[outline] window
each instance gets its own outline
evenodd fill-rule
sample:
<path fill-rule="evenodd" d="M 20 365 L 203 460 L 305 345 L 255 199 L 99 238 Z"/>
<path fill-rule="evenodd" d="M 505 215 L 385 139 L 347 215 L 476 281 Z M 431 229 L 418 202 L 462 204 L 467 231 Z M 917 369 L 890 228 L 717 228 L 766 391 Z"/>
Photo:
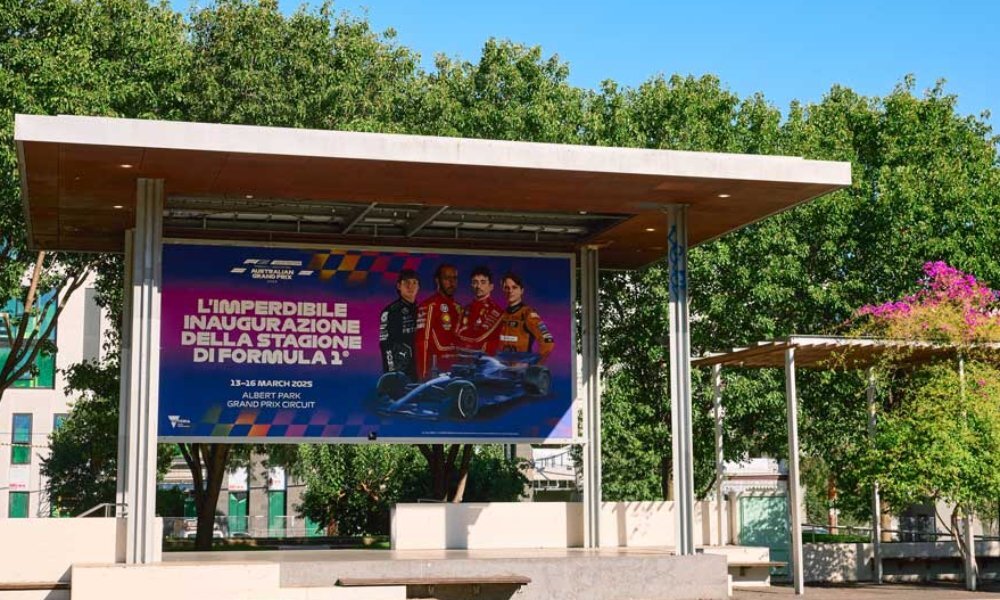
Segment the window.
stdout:
<path fill-rule="evenodd" d="M 9 492 L 9 503 L 8 518 L 28 518 L 29 498 L 29 492 Z"/>
<path fill-rule="evenodd" d="M 55 414 L 53 417 L 53 432 L 59 431 L 68 417 L 68 414 Z"/>
<path fill-rule="evenodd" d="M 49 353 L 40 352 L 36 357 L 32 368 L 24 372 L 13 384 L 13 388 L 54 388 L 56 367 L 55 352 Z M 18 299 L 12 299 L 0 306 L 0 312 L 13 321 L 19 320 L 24 314 L 24 306 L 22 301 Z M 10 346 L 7 327 L 3 325 L 0 329 L 0 365 L 9 360 Z M 46 313 L 39 324 L 37 316 L 31 316 L 29 326 L 47 327 L 54 317 L 56 308 L 54 304 L 48 306 Z M 39 299 L 38 305 L 43 306 L 51 297 L 51 293 Z M 56 329 L 54 326 L 48 340 L 54 344 L 56 340 Z"/>
<path fill-rule="evenodd" d="M 12 437 L 11 441 L 12 449 L 12 464 L 30 464 L 31 460 L 31 447 L 32 415 L 29 413 L 14 413 L 13 418 Z"/>

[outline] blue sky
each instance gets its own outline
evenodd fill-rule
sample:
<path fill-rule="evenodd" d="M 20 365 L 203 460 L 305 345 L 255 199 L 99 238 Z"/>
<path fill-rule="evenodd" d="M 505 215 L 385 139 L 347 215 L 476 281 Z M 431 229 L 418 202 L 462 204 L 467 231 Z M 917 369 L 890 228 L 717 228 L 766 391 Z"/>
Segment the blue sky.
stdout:
<path fill-rule="evenodd" d="M 790 0 L 676 1 L 510 0 L 487 2 L 472 0 L 340 0 L 334 6 L 358 15 L 365 14 L 376 29 L 395 28 L 399 42 L 422 54 L 425 67 L 431 68 L 436 53 L 476 61 L 483 42 L 491 36 L 543 47 L 545 55 L 556 54 L 570 65 L 572 84 L 593 89 L 605 78 L 634 86 L 656 74 L 714 74 L 741 97 L 759 91 L 784 111 L 792 99 L 816 101 L 836 82 L 867 95 L 886 95 L 908 72 L 916 75 L 918 91 L 932 86 L 939 77 L 947 80 L 946 90 L 959 96 L 959 111 L 975 115 L 988 108 L 995 124 L 1000 113 L 1000 0 L 909 1 L 885 0 L 794 1 Z M 302 3 L 298 0 L 281 0 L 282 11 L 291 12 Z M 185 0 L 173 0 L 179 10 L 190 6 Z"/>

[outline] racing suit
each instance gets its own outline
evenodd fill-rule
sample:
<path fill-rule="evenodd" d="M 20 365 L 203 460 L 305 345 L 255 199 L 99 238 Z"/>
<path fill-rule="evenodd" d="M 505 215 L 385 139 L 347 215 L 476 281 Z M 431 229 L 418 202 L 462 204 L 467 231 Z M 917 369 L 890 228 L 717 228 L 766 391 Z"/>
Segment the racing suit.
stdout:
<path fill-rule="evenodd" d="M 419 304 L 417 312 L 415 357 L 416 363 L 416 375 L 421 380 L 427 379 L 435 370 L 439 372 L 449 371 L 455 359 L 455 337 L 462 313 L 462 308 L 453 298 L 444 294 L 439 291 Z"/>
<path fill-rule="evenodd" d="M 413 357 L 414 336 L 416 328 L 417 307 L 415 303 L 408 302 L 402 298 L 399 298 L 382 310 L 380 317 L 380 347 L 384 372 L 396 371 L 404 373 L 414 381 L 416 375 L 415 364 Z"/>
<path fill-rule="evenodd" d="M 507 352 L 537 352 L 541 357 L 539 362 L 544 362 L 554 347 L 554 340 L 546 325 L 535 310 L 522 303 L 508 307 L 503 314 L 503 323 L 500 333 L 500 340 L 501 350 Z M 537 339 L 538 345 L 536 350 L 531 349 Z"/>
<path fill-rule="evenodd" d="M 464 310 L 458 330 L 456 346 L 459 348 L 483 351 L 490 355 L 495 355 L 499 349 L 500 343 L 499 337 L 503 311 L 490 297 L 475 300 Z"/>

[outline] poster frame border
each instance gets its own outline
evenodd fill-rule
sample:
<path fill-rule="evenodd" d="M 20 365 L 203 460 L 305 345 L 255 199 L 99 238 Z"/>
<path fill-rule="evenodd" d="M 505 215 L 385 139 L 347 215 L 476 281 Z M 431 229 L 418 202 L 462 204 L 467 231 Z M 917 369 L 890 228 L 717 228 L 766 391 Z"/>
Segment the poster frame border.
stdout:
<path fill-rule="evenodd" d="M 242 240 L 203 239 L 178 237 L 164 237 L 161 245 L 200 245 L 209 246 L 317 250 L 335 248 L 340 249 L 430 253 L 434 252 L 484 256 L 505 256 L 551 258 L 568 258 L 570 263 L 571 365 L 571 376 L 573 383 L 573 392 L 570 404 L 571 434 L 567 437 L 552 437 L 544 438 L 471 436 L 463 437 L 397 437 L 381 439 L 348 438 L 284 437 L 279 438 L 257 437 L 180 436 L 166 436 L 157 431 L 157 443 L 286 444 L 486 444 L 528 444 L 561 445 L 585 443 L 586 439 L 579 431 L 581 403 L 581 390 L 578 368 L 576 309 L 577 303 L 578 252 L 558 252 L 511 250 L 479 250 L 468 248 L 351 244 L 310 242 L 306 243 Z M 162 281 L 161 294 L 157 301 L 162 303 Z"/>

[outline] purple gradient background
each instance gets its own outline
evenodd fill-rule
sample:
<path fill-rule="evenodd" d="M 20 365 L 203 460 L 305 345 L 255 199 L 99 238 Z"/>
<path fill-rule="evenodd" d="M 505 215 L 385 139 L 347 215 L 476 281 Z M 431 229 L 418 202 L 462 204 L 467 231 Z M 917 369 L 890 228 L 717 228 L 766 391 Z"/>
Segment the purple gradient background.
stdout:
<path fill-rule="evenodd" d="M 229 272 L 248 258 L 303 261 L 303 270 L 315 254 L 325 250 L 177 244 L 165 244 L 163 254 L 163 279 L 161 321 L 161 373 L 160 430 L 164 437 L 206 435 L 216 423 L 204 422 L 204 415 L 234 394 L 228 387 L 230 379 L 260 378 L 313 379 L 317 387 L 302 400 L 317 401 L 316 409 L 308 412 L 331 414 L 333 421 L 364 423 L 365 427 L 346 434 L 360 436 L 373 429 L 381 439 L 397 437 L 434 437 L 433 431 L 467 430 L 471 437 L 487 437 L 572 438 L 570 411 L 574 394 L 572 366 L 573 332 L 571 261 L 568 257 L 526 257 L 437 253 L 363 252 L 393 257 L 396 266 L 387 273 L 369 272 L 363 281 L 349 280 L 350 272 L 342 272 L 323 282 L 318 273 L 278 282 L 251 279 L 249 273 L 237 274 Z M 492 297 L 501 308 L 506 305 L 499 280 L 509 270 L 525 279 L 525 302 L 541 315 L 557 343 L 548 361 L 558 400 L 531 405 L 516 399 L 509 410 L 484 413 L 472 421 L 440 423 L 377 416 L 369 407 L 375 384 L 382 371 L 378 341 L 380 312 L 396 298 L 395 282 L 399 264 L 405 260 L 417 269 L 422 284 L 418 302 L 434 293 L 433 272 L 442 261 L 456 265 L 459 271 L 459 287 L 455 299 L 464 306 L 473 300 L 467 277 L 474 267 L 482 264 L 493 270 L 495 287 Z M 348 319 L 360 320 L 362 349 L 352 350 L 342 365 L 254 365 L 230 363 L 192 363 L 193 347 L 180 345 L 184 315 L 196 314 L 197 299 L 346 302 Z M 261 410 L 254 424 L 274 424 L 287 418 L 287 411 Z M 167 416 L 180 414 L 196 422 L 192 430 L 171 430 Z M 224 409 L 221 423 L 234 423 L 236 409 Z M 336 265 L 341 257 L 331 257 L 326 266 Z M 295 423 L 308 420 L 299 410 Z"/>

